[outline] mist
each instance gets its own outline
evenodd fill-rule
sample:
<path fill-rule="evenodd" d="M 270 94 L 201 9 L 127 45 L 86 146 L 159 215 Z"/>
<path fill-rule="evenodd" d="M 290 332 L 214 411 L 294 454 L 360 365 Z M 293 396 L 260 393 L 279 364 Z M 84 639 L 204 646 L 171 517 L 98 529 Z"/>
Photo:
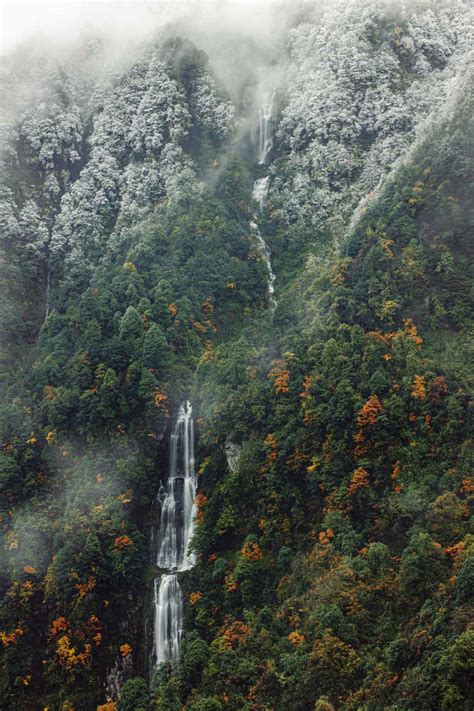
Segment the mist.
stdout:
<path fill-rule="evenodd" d="M 189 35 L 190 39 L 199 38 L 206 44 L 206 39 L 217 34 L 222 34 L 221 39 L 224 43 L 227 35 L 246 35 L 262 46 L 272 44 L 275 36 L 304 2 L 284 2 L 276 0 L 180 0 L 173 2 L 162 0 L 117 2 L 113 0 L 95 0 L 88 2 L 73 0 L 50 2 L 32 0 L 15 2 L 9 1 L 2 3 L 1 53 L 5 54 L 16 50 L 31 40 L 66 44 L 82 35 L 99 34 L 111 42 L 139 40 L 161 27 L 174 24 Z"/>
<path fill-rule="evenodd" d="M 256 105 L 261 102 L 263 93 L 272 92 L 279 84 L 284 71 L 289 27 L 295 26 L 308 0 L 182 0 L 178 2 L 158 1 L 117 2 L 110 0 L 47 2 L 24 2 L 5 2 L 2 7 L 2 32 L 1 51 L 2 61 L 12 73 L 27 75 L 42 59 L 54 56 L 61 62 L 81 65 L 83 51 L 90 41 L 100 41 L 101 50 L 97 62 L 89 61 L 87 70 L 90 80 L 99 77 L 108 66 L 113 71 L 134 62 L 141 47 L 167 36 L 189 40 L 207 55 L 213 74 L 235 104 L 241 106 L 244 114 L 253 115 Z M 15 116 L 14 100 L 8 98 L 8 111 Z"/>
<path fill-rule="evenodd" d="M 0 72 L 3 94 L 0 159 L 0 590 L 1 708 L 70 711 L 276 709 L 349 711 L 356 705 L 399 709 L 415 697 L 422 708 L 471 708 L 463 664 L 472 645 L 468 608 L 471 577 L 469 411 L 472 406 L 472 282 L 471 243 L 474 14 L 470 0 L 2 0 Z"/>

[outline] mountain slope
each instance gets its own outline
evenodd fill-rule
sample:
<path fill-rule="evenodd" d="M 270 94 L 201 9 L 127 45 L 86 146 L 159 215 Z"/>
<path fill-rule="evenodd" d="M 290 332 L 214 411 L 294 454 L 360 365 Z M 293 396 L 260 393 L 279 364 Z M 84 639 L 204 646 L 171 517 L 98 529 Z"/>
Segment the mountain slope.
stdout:
<path fill-rule="evenodd" d="M 2 350 L 0 638 L 2 643 L 1 708 L 122 711 L 332 709 L 468 709 L 472 707 L 472 532 L 470 528 L 472 425 L 472 164 L 474 140 L 471 60 L 472 11 L 466 2 L 418 3 L 408 10 L 395 3 L 370 1 L 304 4 L 268 56 L 259 47 L 241 70 L 228 67 L 229 94 L 223 89 L 205 53 L 171 28 L 111 59 L 103 41 L 87 41 L 65 52 L 43 51 L 5 59 L 4 75 L 8 95 L 5 148 L 2 154 L 3 318 Z M 153 656 L 153 582 L 160 574 L 154 554 L 160 518 L 159 490 L 170 469 L 170 436 L 181 401 L 194 402 L 198 480 L 195 568 L 177 575 L 185 600 L 185 629 L 179 665 L 155 668 Z M 258 115 L 270 141 L 264 160 L 254 142 Z M 276 303 L 268 286 L 272 270 L 276 275 Z"/>

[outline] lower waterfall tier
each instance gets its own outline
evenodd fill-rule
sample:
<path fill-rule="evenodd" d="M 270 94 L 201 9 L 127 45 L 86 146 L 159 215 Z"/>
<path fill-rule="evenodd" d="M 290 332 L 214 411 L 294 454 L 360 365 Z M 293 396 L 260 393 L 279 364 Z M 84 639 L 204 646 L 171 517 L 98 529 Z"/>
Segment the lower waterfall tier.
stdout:
<path fill-rule="evenodd" d="M 154 628 L 155 638 L 156 660 L 157 664 L 167 661 L 176 662 L 179 658 L 179 649 L 182 636 L 183 602 L 182 594 L 176 574 L 166 574 L 155 580 L 154 598 L 155 610 Z"/>

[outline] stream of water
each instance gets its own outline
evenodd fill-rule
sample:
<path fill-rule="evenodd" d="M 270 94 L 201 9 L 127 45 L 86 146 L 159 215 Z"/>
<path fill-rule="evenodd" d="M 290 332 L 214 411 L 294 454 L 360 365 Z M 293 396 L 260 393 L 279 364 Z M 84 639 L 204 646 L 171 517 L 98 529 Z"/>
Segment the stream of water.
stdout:
<path fill-rule="evenodd" d="M 258 112 L 257 160 L 259 165 L 265 165 L 273 146 L 273 135 L 272 131 L 273 115 L 273 94 L 269 101 L 265 100 L 260 106 Z M 268 297 L 269 305 L 273 311 L 277 304 L 275 297 L 275 283 L 276 277 L 272 269 L 271 256 L 271 251 L 261 234 L 257 221 L 257 215 L 254 215 L 254 220 L 249 223 L 255 238 L 257 245 L 266 267 L 268 274 Z M 255 180 L 252 197 L 259 207 L 259 212 L 263 211 L 267 199 L 270 179 L 268 175 Z"/>
<path fill-rule="evenodd" d="M 183 631 L 183 597 L 177 577 L 177 573 L 190 569 L 195 563 L 195 555 L 188 550 L 193 533 L 196 508 L 194 501 L 196 493 L 197 481 L 194 469 L 194 436 L 191 404 L 187 402 L 180 407 L 170 439 L 170 468 L 166 486 L 161 485 L 158 494 L 158 503 L 161 513 L 160 528 L 156 564 L 167 572 L 155 580 L 154 595 L 154 648 L 156 665 L 166 661 L 177 663 Z"/>

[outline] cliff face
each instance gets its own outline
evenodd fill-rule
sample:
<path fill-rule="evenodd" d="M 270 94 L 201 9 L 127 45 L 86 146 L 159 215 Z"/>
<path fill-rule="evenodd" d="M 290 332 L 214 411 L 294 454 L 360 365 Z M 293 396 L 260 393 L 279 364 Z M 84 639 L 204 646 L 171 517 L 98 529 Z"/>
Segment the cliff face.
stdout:
<path fill-rule="evenodd" d="M 470 52 L 472 17 L 467 2 L 419 3 L 408 12 L 398 5 L 372 1 L 304 4 L 269 51 L 242 38 L 247 60 L 218 79 L 223 57 L 167 30 L 112 62 L 100 40 L 89 41 L 62 52 L 38 50 L 4 59 L 5 135 L 2 157 L 3 308 L 0 485 L 1 519 L 0 613 L 2 709 L 151 709 L 200 711 L 294 709 L 471 709 L 472 538 L 469 527 L 472 388 L 472 165 L 474 138 Z M 194 567 L 163 564 L 160 535 L 170 540 L 176 531 L 162 520 L 176 504 L 178 539 L 183 494 L 166 479 L 181 477 L 179 464 L 170 460 L 180 403 L 193 404 L 195 471 L 186 437 L 188 478 L 197 488 L 192 544 Z M 172 639 L 180 642 L 180 656 L 156 651 L 153 587 L 164 569 L 171 578 L 185 619 Z"/>

